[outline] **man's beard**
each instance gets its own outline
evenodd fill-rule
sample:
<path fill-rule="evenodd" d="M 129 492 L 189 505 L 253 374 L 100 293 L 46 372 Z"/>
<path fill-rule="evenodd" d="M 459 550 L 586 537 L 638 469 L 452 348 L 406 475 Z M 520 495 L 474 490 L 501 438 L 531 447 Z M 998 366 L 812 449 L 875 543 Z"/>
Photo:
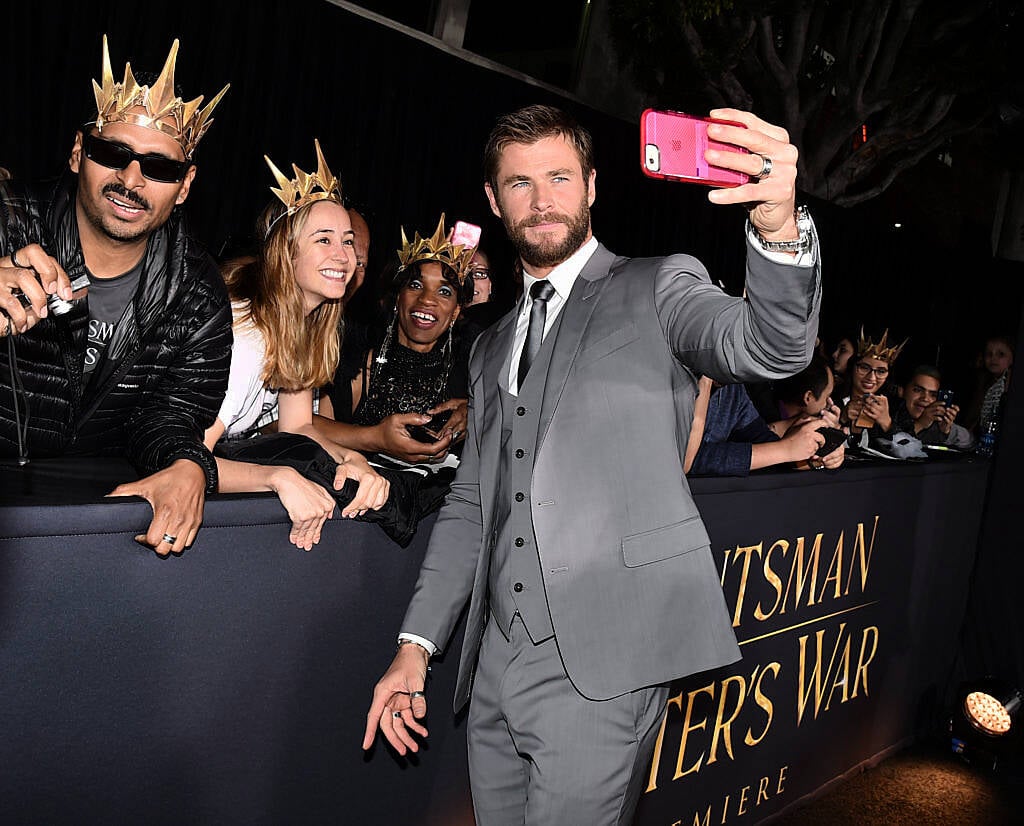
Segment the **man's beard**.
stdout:
<path fill-rule="evenodd" d="M 585 195 L 576 214 L 571 216 L 552 212 L 542 215 L 531 216 L 513 225 L 503 216 L 510 239 L 524 263 L 537 268 L 550 268 L 562 263 L 580 248 L 587 239 L 590 229 L 590 217 L 588 199 Z M 567 231 L 564 239 L 560 242 L 546 240 L 534 243 L 526 238 L 526 228 L 552 222 L 560 222 L 566 225 Z"/>
<path fill-rule="evenodd" d="M 132 242 L 150 235 L 153 227 L 148 223 L 139 226 L 123 225 L 115 220 L 110 219 L 89 201 L 83 201 L 82 206 L 86 218 L 93 227 L 113 241 L 124 242 Z M 146 199 L 118 184 L 112 183 L 104 186 L 101 191 L 101 196 L 105 197 L 107 193 L 111 193 L 132 204 L 148 211 L 151 205 Z"/>

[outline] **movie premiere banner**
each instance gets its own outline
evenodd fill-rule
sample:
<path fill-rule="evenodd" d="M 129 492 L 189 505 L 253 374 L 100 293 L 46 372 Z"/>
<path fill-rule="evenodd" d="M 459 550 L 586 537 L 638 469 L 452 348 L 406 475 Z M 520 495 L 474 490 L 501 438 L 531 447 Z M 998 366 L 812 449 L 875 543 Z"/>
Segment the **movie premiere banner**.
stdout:
<path fill-rule="evenodd" d="M 308 554 L 287 544 L 288 520 L 273 496 L 225 495 L 210 498 L 198 540 L 181 558 L 161 559 L 132 540 L 151 512 L 145 500 L 110 502 L 78 492 L 79 505 L 48 505 L 47 490 L 68 496 L 103 476 L 103 463 L 39 463 L 0 476 L 0 736 L 0 809 L 7 822 L 22 824 L 144 823 L 148 826 L 309 823 L 401 823 L 413 826 L 473 826 L 465 752 L 465 719 L 450 712 L 461 630 L 430 676 L 430 738 L 419 754 L 403 760 L 380 743 L 367 755 L 359 748 L 371 689 L 391 659 L 395 636 L 414 586 L 432 519 L 407 548 L 399 548 L 375 525 L 337 519 L 327 523 L 323 543 Z M 637 814 L 638 826 L 719 826 L 757 823 L 912 735 L 948 672 L 970 576 L 988 468 L 966 459 L 954 464 L 842 468 L 838 473 L 761 474 L 747 479 L 694 479 L 694 493 L 706 521 L 743 659 L 728 668 L 694 676 L 673 687 Z"/>
<path fill-rule="evenodd" d="M 963 613 L 984 494 L 984 468 L 947 467 L 948 472 L 916 473 L 909 467 L 876 474 L 860 469 L 850 479 L 836 473 L 834 483 L 774 487 L 757 494 L 721 483 L 696 497 L 711 531 L 715 557 L 743 659 L 732 666 L 679 681 L 671 693 L 636 820 L 641 826 L 718 826 L 755 823 L 769 817 L 909 737 L 937 710 L 928 706 L 941 691 Z"/>

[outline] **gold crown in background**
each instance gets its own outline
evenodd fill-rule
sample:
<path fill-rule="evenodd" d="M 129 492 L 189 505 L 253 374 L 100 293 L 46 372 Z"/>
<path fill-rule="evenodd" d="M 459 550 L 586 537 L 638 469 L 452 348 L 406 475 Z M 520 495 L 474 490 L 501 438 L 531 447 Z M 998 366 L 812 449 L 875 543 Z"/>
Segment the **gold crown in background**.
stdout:
<path fill-rule="evenodd" d="M 175 94 L 174 72 L 179 41 L 175 39 L 158 79 L 150 86 L 138 84 L 132 72 L 130 63 L 126 63 L 124 78 L 120 84 L 113 81 L 107 38 L 103 35 L 103 50 L 102 85 L 93 80 L 93 87 L 97 106 L 96 125 L 100 132 L 106 123 L 125 122 L 158 130 L 175 139 L 183 149 L 186 158 L 191 158 L 196 146 L 212 123 L 211 113 L 231 85 L 226 85 L 207 106 L 200 111 L 203 95 L 187 103 Z M 128 111 L 136 107 L 145 108 L 145 115 Z"/>
<path fill-rule="evenodd" d="M 884 331 L 882 336 L 877 343 L 865 337 L 863 327 L 860 334 L 857 350 L 857 358 L 874 358 L 891 363 L 895 360 L 909 339 L 905 339 L 903 343 L 896 346 L 887 347 L 888 330 Z"/>
<path fill-rule="evenodd" d="M 452 268 L 456 273 L 460 283 L 464 282 L 467 267 L 475 251 L 474 247 L 450 243 L 444 228 L 445 214 L 442 213 L 434 235 L 428 238 L 422 238 L 417 231 L 412 241 L 408 240 L 404 228 L 401 229 L 402 247 L 397 251 L 402 270 L 420 261 L 436 261 Z"/>
<path fill-rule="evenodd" d="M 316 173 L 306 173 L 293 163 L 292 167 L 295 173 L 295 179 L 288 179 L 275 165 L 268 156 L 263 155 L 280 188 L 271 187 L 271 191 L 282 201 L 287 208 L 286 214 L 290 215 L 307 205 L 316 201 L 332 198 L 341 203 L 341 184 L 327 166 L 318 139 L 314 139 L 318 165 Z"/>

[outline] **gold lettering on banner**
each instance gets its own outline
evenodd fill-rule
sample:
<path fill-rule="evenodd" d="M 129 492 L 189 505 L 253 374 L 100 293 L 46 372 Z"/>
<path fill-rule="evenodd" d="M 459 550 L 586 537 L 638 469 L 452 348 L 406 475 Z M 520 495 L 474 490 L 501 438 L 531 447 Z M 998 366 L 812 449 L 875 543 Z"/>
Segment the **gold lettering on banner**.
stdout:
<path fill-rule="evenodd" d="M 827 628 L 816 631 L 812 665 L 808 676 L 808 635 L 799 637 L 799 687 L 797 700 L 798 726 L 801 723 L 813 692 L 813 720 L 822 710 L 828 711 L 836 691 L 840 691 L 840 702 L 844 703 L 857 696 L 861 686 L 867 696 L 867 669 L 877 652 L 878 638 L 878 626 L 868 626 L 862 631 L 853 684 L 851 690 L 850 671 L 852 636 L 846 632 L 847 623 L 843 622 L 839 626 L 826 666 L 824 662 L 826 651 L 825 639 Z"/>
<path fill-rule="evenodd" d="M 673 821 L 671 826 L 724 826 L 733 817 L 740 817 L 759 807 L 763 803 L 768 803 L 772 797 L 782 794 L 788 766 L 782 766 L 777 772 L 760 777 L 755 784 L 747 784 L 739 789 L 734 810 L 732 807 L 733 793 L 726 794 L 722 801 L 719 819 L 716 804 L 710 802 L 703 811 L 695 810 L 691 819 L 681 819 Z M 756 784 L 756 790 L 751 797 Z"/>
<path fill-rule="evenodd" d="M 808 609 L 848 596 L 856 583 L 861 594 L 866 591 L 879 519 L 877 515 L 870 522 L 870 536 L 864 522 L 858 522 L 854 532 L 840 531 L 824 569 L 822 551 L 825 534 L 819 533 L 810 538 L 801 535 L 793 540 L 778 538 L 766 547 L 766 541 L 725 550 L 721 579 L 723 589 L 733 588 L 736 596 L 732 614 L 732 626 L 737 629 L 749 618 L 761 623 L 775 617 Z M 748 597 L 749 593 L 760 594 L 750 610 Z"/>
<path fill-rule="evenodd" d="M 676 757 L 673 781 L 700 771 L 703 766 L 717 762 L 722 752 L 731 760 L 735 760 L 732 731 L 738 717 L 744 711 L 764 716 L 763 724 L 755 728 L 755 723 L 745 723 L 742 742 L 749 747 L 757 746 L 767 734 L 773 722 L 775 707 L 766 690 L 765 677 L 776 679 L 781 669 L 781 663 L 773 662 L 765 666 L 756 666 L 748 678 L 744 675 L 735 675 L 691 691 L 686 695 L 685 708 L 682 693 L 669 698 L 656 741 L 646 792 L 655 791 L 664 749 L 664 743 L 669 713 L 674 708 L 683 714 L 682 731 Z M 709 711 L 715 709 L 714 725 L 710 730 L 710 743 L 699 734 L 708 732 Z M 704 711 L 696 709 L 699 702 Z"/>

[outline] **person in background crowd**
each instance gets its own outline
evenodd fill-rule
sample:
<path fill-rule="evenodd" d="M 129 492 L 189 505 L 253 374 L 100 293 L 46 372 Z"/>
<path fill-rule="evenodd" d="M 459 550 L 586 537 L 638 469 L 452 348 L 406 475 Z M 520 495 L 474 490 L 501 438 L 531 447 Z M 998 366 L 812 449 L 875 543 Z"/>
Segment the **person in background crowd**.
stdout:
<path fill-rule="evenodd" d="M 818 429 L 824 426 L 836 427 L 837 415 L 831 412 L 824 421 L 820 414 L 825 410 L 824 403 L 813 413 L 796 413 L 790 418 L 770 424 L 758 413 L 743 384 L 723 384 L 711 382 L 709 397 L 701 441 L 689 469 L 691 475 L 732 476 L 747 476 L 752 471 L 770 467 L 786 466 L 796 469 L 834 469 L 841 466 L 845 457 L 844 443 L 824 455 L 818 454 L 827 441 Z"/>
<path fill-rule="evenodd" d="M 463 310 L 458 323 L 460 327 L 464 328 L 466 337 L 472 340 L 495 322 L 511 308 L 496 299 L 493 289 L 494 274 L 488 255 L 479 247 L 470 262 L 469 273 L 473 280 L 474 291 L 473 300 Z"/>
<path fill-rule="evenodd" d="M 473 306 L 490 301 L 492 292 L 491 271 L 488 257 L 484 251 L 478 248 L 474 253 L 469 265 L 469 275 L 473 280 L 473 296 L 468 306 Z"/>
<path fill-rule="evenodd" d="M 816 355 L 806 368 L 795 374 L 773 383 L 772 394 L 775 408 L 766 415 L 762 413 L 767 422 L 772 423 L 780 421 L 791 423 L 800 416 L 824 417 L 829 419 L 828 424 L 834 427 L 838 425 L 840 409 L 832 399 L 835 384 L 833 372 L 826 357 Z"/>
<path fill-rule="evenodd" d="M 371 747 L 379 729 L 399 755 L 418 750 L 426 708 L 428 660 L 447 643 L 468 600 L 469 605 L 454 708 L 468 704 L 469 767 L 476 824 L 629 824 L 637 804 L 673 679 L 733 662 L 740 656 L 702 522 L 681 470 L 693 409 L 696 373 L 731 383 L 781 377 L 803 368 L 813 349 L 820 297 L 816 235 L 809 214 L 794 204 L 797 153 L 783 130 L 737 109 L 713 110 L 711 116 L 739 121 L 744 127 L 710 124 L 709 138 L 742 145 L 749 153 L 706 151 L 706 160 L 755 175 L 751 184 L 709 192 L 711 202 L 748 207 L 746 297 L 730 296 L 714 285 L 701 263 L 690 256 L 632 260 L 617 257 L 593 238 L 590 209 L 596 197 L 592 137 L 571 116 L 550 106 L 530 106 L 499 118 L 485 149 L 485 190 L 492 212 L 502 220 L 524 266 L 521 304 L 477 337 L 469 370 L 472 402 L 466 446 L 452 490 L 438 516 L 392 664 L 376 686 L 366 718 L 363 749 Z"/>
<path fill-rule="evenodd" d="M 831 367 L 836 388 L 841 391 L 838 395 L 845 396 L 849 394 L 851 383 L 851 377 L 849 370 L 850 360 L 855 356 L 857 339 L 852 335 L 843 335 L 837 339 L 831 354 Z"/>
<path fill-rule="evenodd" d="M 359 483 L 355 497 L 344 504 L 340 515 L 350 518 L 381 507 L 387 499 L 390 484 L 372 469 L 360 452 L 346 449 L 321 436 L 313 426 L 313 390 L 329 380 L 337 364 L 343 299 L 358 264 L 354 230 L 341 200 L 340 186 L 324 160 L 319 141 L 315 141 L 318 164 L 315 174 L 301 173 L 296 180 L 288 180 L 267 157 L 267 162 L 278 183 L 274 199 L 261 214 L 257 227 L 258 255 L 227 262 L 223 272 L 233 304 L 234 341 L 229 382 L 217 419 L 205 432 L 204 442 L 217 456 L 220 492 L 275 491 L 293 522 L 289 540 L 306 551 L 319 542 L 323 525 L 337 506 L 333 490 L 341 490 L 347 477 Z M 303 435 L 319 443 L 338 464 L 332 491 L 306 478 L 295 467 L 266 465 L 251 460 L 226 458 L 232 455 L 252 456 L 253 439 L 260 440 L 259 425 L 264 416 L 276 422 L 275 431 Z M 238 440 L 247 440 L 245 455 L 217 449 Z"/>
<path fill-rule="evenodd" d="M 887 346 L 888 330 L 884 332 L 877 343 L 865 337 L 862 329 L 856 353 L 849 368 L 851 381 L 850 395 L 842 400 L 841 424 L 849 429 L 850 434 L 860 440 L 864 432 L 870 437 L 882 437 L 892 429 L 891 401 L 898 396 L 895 391 L 890 389 L 890 378 L 892 365 L 907 342 L 894 346 Z"/>
<path fill-rule="evenodd" d="M 350 207 L 348 213 L 354 235 L 354 249 L 356 258 L 355 269 L 353 276 L 347 285 L 345 296 L 345 307 L 351 302 L 355 294 L 364 283 L 369 260 L 370 238 L 370 229 L 365 219 L 360 212 Z"/>
<path fill-rule="evenodd" d="M 423 239 L 417 231 L 410 242 L 402 231 L 403 244 L 383 281 L 387 285 L 384 303 L 393 308 L 385 334 L 368 346 L 346 347 L 330 386 L 325 389 L 316 426 L 333 439 L 368 454 L 380 454 L 412 464 L 444 463 L 452 450 L 464 440 L 466 430 L 467 366 L 469 345 L 455 324 L 463 307 L 471 300 L 473 284 L 466 274 L 472 251 L 449 243 L 445 234 L 443 214 L 434 235 Z M 422 441 L 411 435 L 408 427 L 427 423 L 435 413 L 448 410 L 452 413 L 435 440 Z"/>
<path fill-rule="evenodd" d="M 910 434 L 925 444 L 944 445 L 965 449 L 971 447 L 973 440 L 969 431 L 954 422 L 961 408 L 950 401 L 939 398 L 941 386 L 941 373 L 936 367 L 929 365 L 919 365 L 912 370 L 907 380 L 900 388 L 901 402 L 895 406 L 892 431 Z"/>
<path fill-rule="evenodd" d="M 999 421 L 1002 411 L 1003 401 L 1008 390 L 1011 376 L 1015 350 L 1015 343 L 1012 337 L 1000 334 L 994 334 L 986 338 L 981 356 L 981 364 L 977 372 L 976 382 L 971 399 L 963 412 L 961 423 L 976 436 L 983 434 L 991 421 Z"/>
<path fill-rule="evenodd" d="M 149 527 L 136 539 L 165 557 L 191 546 L 201 525 L 205 495 L 217 489 L 217 465 L 200 436 L 213 423 L 227 386 L 232 338 L 230 304 L 215 261 L 188 233 L 180 214 L 196 175 L 195 151 L 227 86 L 200 110 L 201 97 L 187 103 L 175 95 L 174 75 L 179 42 L 175 40 L 158 79 L 141 87 L 127 64 L 122 82 L 114 82 L 105 35 L 101 81 L 94 84 L 96 114 L 76 131 L 66 171 L 55 185 L 8 181 L 0 190 L 0 338 L 8 338 L 8 358 L 0 360 L 0 452 L 6 458 L 54 457 L 66 455 L 125 456 L 143 477 L 117 486 L 110 495 L 144 497 L 154 509 Z"/>

